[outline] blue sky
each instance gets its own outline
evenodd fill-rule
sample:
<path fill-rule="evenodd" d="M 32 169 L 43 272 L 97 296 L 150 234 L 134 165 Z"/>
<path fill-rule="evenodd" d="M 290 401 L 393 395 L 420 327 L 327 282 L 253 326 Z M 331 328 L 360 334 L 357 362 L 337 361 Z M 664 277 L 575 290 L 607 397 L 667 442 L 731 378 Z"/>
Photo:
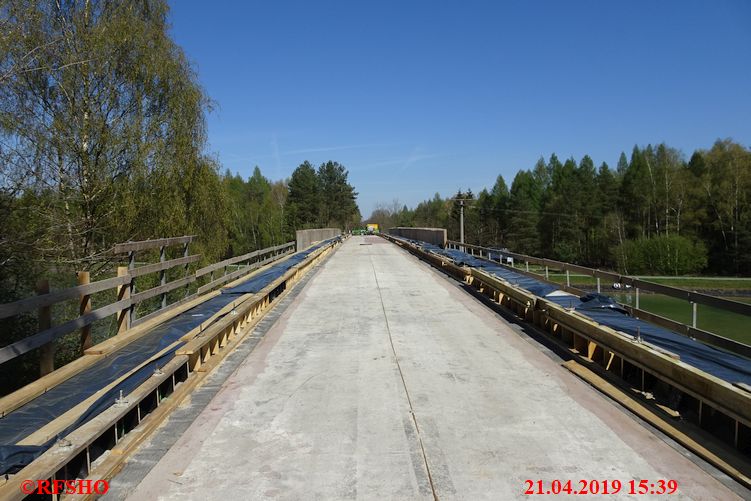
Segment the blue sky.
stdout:
<path fill-rule="evenodd" d="M 217 107 L 208 117 L 209 149 L 224 167 L 248 177 L 256 164 L 269 179 L 287 178 L 300 162 L 336 160 L 348 167 L 363 216 L 367 217 L 377 203 L 398 200 L 411 206 L 437 193 L 451 195 L 458 189 L 490 187 L 500 173 L 510 185 L 517 170 L 531 168 L 539 157 L 555 152 L 560 158 L 590 154 L 598 165 L 603 160 L 614 166 L 621 151 L 629 153 L 634 144 L 666 142 L 689 155 L 696 148 L 708 148 L 716 139 L 729 137 L 751 146 L 751 1 L 467 1 L 255 1 L 245 2 L 180 0 L 171 2 L 172 34 L 194 65 L 201 83 Z"/>

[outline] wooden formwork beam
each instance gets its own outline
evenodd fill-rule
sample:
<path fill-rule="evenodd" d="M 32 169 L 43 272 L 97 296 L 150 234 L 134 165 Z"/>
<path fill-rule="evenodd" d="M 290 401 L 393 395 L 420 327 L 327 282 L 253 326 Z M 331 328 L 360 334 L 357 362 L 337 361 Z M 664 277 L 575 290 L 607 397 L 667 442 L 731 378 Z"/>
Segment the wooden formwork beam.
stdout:
<path fill-rule="evenodd" d="M 602 325 L 576 312 L 569 312 L 552 302 L 541 299 L 537 302 L 551 319 L 608 350 L 618 354 L 632 363 L 639 366 L 683 391 L 708 402 L 723 412 L 747 425 L 751 425 L 751 394 L 723 380 L 676 359 L 674 354 L 668 354 L 663 350 L 658 350 L 644 343 L 635 342 L 632 337 Z"/>
<path fill-rule="evenodd" d="M 751 466 L 746 459 L 730 448 L 722 444 L 712 437 L 706 435 L 701 437 L 701 442 L 692 436 L 692 430 L 688 430 L 677 421 L 669 421 L 633 398 L 633 397 L 574 360 L 561 364 L 567 369 L 635 414 L 680 443 L 685 447 L 711 463 L 749 488 L 751 488 Z"/>

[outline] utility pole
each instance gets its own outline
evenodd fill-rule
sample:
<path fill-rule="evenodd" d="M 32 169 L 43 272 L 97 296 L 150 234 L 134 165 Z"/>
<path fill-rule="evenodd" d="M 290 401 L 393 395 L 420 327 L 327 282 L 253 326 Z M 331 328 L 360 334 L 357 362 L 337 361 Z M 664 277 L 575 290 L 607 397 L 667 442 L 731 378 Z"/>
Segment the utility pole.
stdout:
<path fill-rule="evenodd" d="M 464 199 L 460 200 L 460 244 L 464 244 Z"/>
<path fill-rule="evenodd" d="M 460 216 L 460 244 L 465 244 L 464 227 L 464 216 L 465 202 L 474 201 L 474 199 L 470 198 L 452 198 L 453 201 L 459 202 Z M 460 245 L 460 250 L 465 251 L 464 245 Z"/>

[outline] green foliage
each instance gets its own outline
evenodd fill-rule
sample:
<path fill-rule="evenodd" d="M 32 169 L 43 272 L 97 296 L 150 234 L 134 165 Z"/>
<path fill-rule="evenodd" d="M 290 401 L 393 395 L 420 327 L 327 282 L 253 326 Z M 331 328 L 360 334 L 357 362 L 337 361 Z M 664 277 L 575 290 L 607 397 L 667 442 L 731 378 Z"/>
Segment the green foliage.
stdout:
<path fill-rule="evenodd" d="M 336 162 L 328 161 L 320 166 L 317 173 L 321 199 L 320 214 L 320 221 L 323 226 L 338 227 L 344 230 L 350 230 L 355 220 L 359 223 L 360 216 L 356 201 L 357 193 L 348 182 L 348 172 L 343 166 Z"/>
<path fill-rule="evenodd" d="M 38 278 L 47 278 L 53 290 L 74 285 L 75 271 L 91 269 L 93 281 L 113 276 L 118 263 L 110 251 L 116 242 L 192 234 L 197 236 L 189 250 L 202 256 L 203 264 L 292 240 L 295 228 L 336 225 L 346 230 L 361 221 L 354 191 L 345 168 L 332 160 L 315 169 L 306 161 L 288 183 L 266 179 L 257 166 L 248 180 L 227 172 L 220 176 L 218 162 L 205 153 L 207 141 L 205 114 L 211 106 L 188 60 L 169 34 L 167 1 L 117 2 L 102 0 L 43 2 L 3 0 L 0 10 L 0 178 L 0 304 L 33 295 Z M 0 378 L 24 383 L 38 371 L 38 354 L 31 353 L 0 367 Z M 0 347 L 36 331 L 34 314 L 0 321 Z M 58 341 L 59 364 L 77 356 L 79 345 L 73 333 Z M 78 315 L 76 303 L 65 306 L 56 305 L 54 323 L 59 324 Z M 97 342 L 111 334 L 114 326 L 105 318 L 93 326 Z M 94 300 L 97 307 L 113 302 L 101 293 Z M 150 277 L 138 278 L 139 287 L 148 288 Z"/>
<path fill-rule="evenodd" d="M 159 0 L 137 3 L 94 0 L 83 2 L 33 2 L 6 0 L 1 13 L 3 24 L 15 27 L 3 41 L 5 50 L 0 54 L 0 188 L 9 198 L 28 197 L 36 211 L 32 226 L 23 230 L 24 240 L 38 247 L 37 258 L 74 264 L 79 268 L 87 268 L 115 242 L 184 233 L 202 233 L 202 251 L 210 258 L 219 256 L 226 246 L 226 206 L 214 162 L 203 154 L 206 141 L 204 112 L 209 103 L 182 51 L 168 35 L 167 2 Z M 10 244 L 0 249 L 0 255 L 9 260 L 29 260 Z"/>
<path fill-rule="evenodd" d="M 356 202 L 357 193 L 348 181 L 348 172 L 345 167 L 337 162 L 329 161 L 320 165 L 317 171 L 309 162 L 305 160 L 293 173 L 289 182 L 289 194 L 285 205 L 287 228 L 292 232 L 298 229 L 322 227 L 337 227 L 346 231 L 360 224 L 361 217 Z"/>
<path fill-rule="evenodd" d="M 285 206 L 287 198 L 287 184 L 283 181 L 271 182 L 262 175 L 260 168 L 256 166 L 251 177 L 246 182 L 238 175 L 233 176 L 228 170 L 222 178 L 222 184 L 229 200 L 229 227 L 228 244 L 224 253 L 225 257 L 242 254 L 249 251 L 283 243 L 292 240 L 293 236 L 285 225 Z"/>
<path fill-rule="evenodd" d="M 509 222 L 508 239 L 507 246 L 521 253 L 535 253 L 539 251 L 540 240 L 538 230 L 540 219 L 539 214 L 543 188 L 544 179 L 528 171 L 519 171 L 515 177 L 510 190 L 509 199 L 509 210 L 506 216 Z"/>
<path fill-rule="evenodd" d="M 419 203 L 415 209 L 414 214 L 414 226 L 419 227 L 433 227 L 444 228 L 448 227 L 448 223 L 451 204 L 449 200 L 445 200 L 441 198 L 440 194 L 436 193 L 432 199 Z"/>
<path fill-rule="evenodd" d="M 698 214 L 696 220 L 698 228 L 697 232 L 710 246 L 710 267 L 718 273 L 747 274 L 751 272 L 751 151 L 736 143 L 725 140 L 716 142 L 710 150 L 700 152 L 701 159 L 694 162 L 693 167 L 697 174 L 693 182 L 695 198 L 693 202 L 697 202 L 706 209 Z"/>
<path fill-rule="evenodd" d="M 562 163 L 554 153 L 547 162 L 540 158 L 531 170 L 519 170 L 508 190 L 501 176 L 491 190 L 483 190 L 465 207 L 465 240 L 469 243 L 507 247 L 514 251 L 557 259 L 594 267 L 661 271 L 673 275 L 677 270 L 706 271 L 721 275 L 751 275 L 751 150 L 730 140 L 720 140 L 708 150 L 696 150 L 687 163 L 679 151 L 664 144 L 633 148 L 630 159 L 621 152 L 615 171 L 604 162 L 598 169 L 587 154 L 577 163 L 573 157 Z M 437 194 L 433 199 L 422 202 L 412 211 L 398 211 L 401 219 L 415 226 L 447 227 L 449 238 L 459 239 L 457 203 Z M 394 208 L 380 207 L 371 217 L 393 221 L 397 212 Z M 474 198 L 460 190 L 455 197 Z"/>
<path fill-rule="evenodd" d="M 677 235 L 659 235 L 655 236 L 626 241 L 618 246 L 615 252 L 620 258 L 620 269 L 623 273 L 636 274 L 671 275 L 675 276 L 698 273 L 707 266 L 707 250 L 703 244 L 694 242 L 685 237 Z"/>
<path fill-rule="evenodd" d="M 306 160 L 293 172 L 289 182 L 289 195 L 286 206 L 288 226 L 292 230 L 313 228 L 318 226 L 321 201 L 321 197 L 318 177 L 315 168 Z"/>

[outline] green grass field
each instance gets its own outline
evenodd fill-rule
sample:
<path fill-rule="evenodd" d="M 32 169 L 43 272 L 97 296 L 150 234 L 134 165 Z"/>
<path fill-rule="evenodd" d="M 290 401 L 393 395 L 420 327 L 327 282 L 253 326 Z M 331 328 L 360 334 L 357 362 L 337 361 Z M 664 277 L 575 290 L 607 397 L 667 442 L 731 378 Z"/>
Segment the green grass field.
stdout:
<path fill-rule="evenodd" d="M 688 290 L 694 290 L 698 289 L 707 290 L 751 290 L 751 278 L 719 277 L 661 277 L 639 276 L 643 280 Z M 585 275 L 571 274 L 570 277 L 572 285 L 592 286 L 596 286 L 596 278 Z M 550 273 L 549 276 L 551 281 L 558 283 L 564 284 L 566 280 L 566 275 L 558 273 Z M 603 282 L 601 286 L 605 289 L 609 289 L 611 284 Z M 530 271 L 539 272 L 531 269 Z"/>
<path fill-rule="evenodd" d="M 722 292 L 729 293 L 733 291 L 751 291 L 751 278 L 719 277 L 659 277 L 639 276 L 644 280 L 689 290 L 719 291 L 720 295 L 739 302 L 751 303 L 751 296 L 724 296 Z M 747 317 L 708 306 L 697 305 L 697 327 L 747 344 L 751 344 L 751 331 Z M 689 302 L 667 296 L 642 292 L 640 296 L 640 309 L 686 324 L 691 324 L 692 310 Z M 619 302 L 633 306 L 635 305 L 635 292 L 617 291 L 612 289 L 612 284 L 602 282 L 601 287 L 604 294 L 614 297 Z M 586 275 L 570 274 L 571 286 L 583 288 L 595 288 L 597 279 Z M 566 273 L 549 273 L 549 279 L 555 283 L 566 284 Z M 530 267 L 530 271 L 544 275 L 544 270 Z"/>
<path fill-rule="evenodd" d="M 749 319 L 745 316 L 703 305 L 697 305 L 697 327 L 747 344 L 751 344 L 751 331 L 749 327 Z M 657 294 L 640 294 L 640 309 L 686 324 L 691 324 L 692 311 L 690 303 L 679 299 Z M 615 293 L 605 292 L 620 302 L 634 306 L 635 300 L 635 293 Z M 751 303 L 751 297 L 732 297 L 733 300 Z"/>

